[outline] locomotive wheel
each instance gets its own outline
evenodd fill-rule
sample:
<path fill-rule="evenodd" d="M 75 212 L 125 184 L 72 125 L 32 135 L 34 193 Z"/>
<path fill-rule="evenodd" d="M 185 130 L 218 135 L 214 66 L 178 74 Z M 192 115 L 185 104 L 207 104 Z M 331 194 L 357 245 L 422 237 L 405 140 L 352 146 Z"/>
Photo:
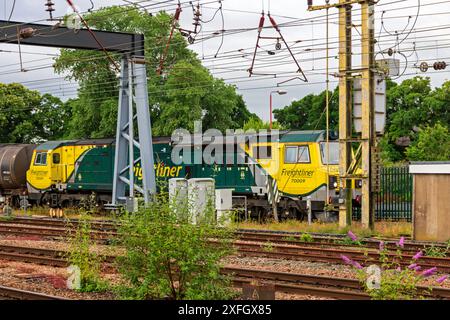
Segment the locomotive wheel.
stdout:
<path fill-rule="evenodd" d="M 299 214 L 298 210 L 296 209 L 298 208 L 293 207 L 289 207 L 288 209 L 288 213 L 286 218 L 289 219 L 297 219 Z"/>
<path fill-rule="evenodd" d="M 255 207 L 255 211 L 254 209 L 255 215 L 252 215 L 252 218 L 258 219 L 256 220 L 260 223 L 266 221 L 268 212 L 267 211 L 264 207 Z"/>
<path fill-rule="evenodd" d="M 297 210 L 297 219 L 300 221 L 306 221 L 307 219 L 307 213 L 305 211 L 301 211 Z"/>

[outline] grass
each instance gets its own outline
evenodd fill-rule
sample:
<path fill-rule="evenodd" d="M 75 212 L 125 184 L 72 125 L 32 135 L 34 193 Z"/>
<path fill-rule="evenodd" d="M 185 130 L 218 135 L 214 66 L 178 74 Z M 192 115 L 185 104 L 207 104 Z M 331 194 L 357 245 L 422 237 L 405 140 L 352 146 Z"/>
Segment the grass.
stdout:
<path fill-rule="evenodd" d="M 272 230 L 277 231 L 305 232 L 310 233 L 320 233 L 345 234 L 350 230 L 355 234 L 361 237 L 370 236 L 396 237 L 403 236 L 408 236 L 412 234 L 412 224 L 407 222 L 392 222 L 390 221 L 376 222 L 374 232 L 370 232 L 362 227 L 361 223 L 354 221 L 350 227 L 342 228 L 339 227 L 338 223 L 321 223 L 315 222 L 310 225 L 306 222 L 302 222 L 293 220 L 288 220 L 278 223 L 271 222 L 269 223 L 247 222 L 234 223 L 234 227 L 244 229 Z"/>

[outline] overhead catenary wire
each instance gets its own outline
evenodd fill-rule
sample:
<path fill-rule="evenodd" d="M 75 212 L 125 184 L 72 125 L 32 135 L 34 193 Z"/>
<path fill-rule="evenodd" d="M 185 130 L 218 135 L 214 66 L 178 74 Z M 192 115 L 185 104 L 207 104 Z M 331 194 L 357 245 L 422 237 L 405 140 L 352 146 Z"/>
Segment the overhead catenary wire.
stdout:
<path fill-rule="evenodd" d="M 217 63 L 215 63 L 216 67 L 219 68 L 221 67 L 217 65 Z M 236 63 L 234 64 L 239 64 L 237 63 Z"/>

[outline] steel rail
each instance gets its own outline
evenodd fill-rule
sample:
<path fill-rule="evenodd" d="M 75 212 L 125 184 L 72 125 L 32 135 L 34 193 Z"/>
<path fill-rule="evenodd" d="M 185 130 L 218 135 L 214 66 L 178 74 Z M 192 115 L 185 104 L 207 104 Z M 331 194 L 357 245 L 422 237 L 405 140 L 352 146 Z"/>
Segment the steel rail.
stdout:
<path fill-rule="evenodd" d="M 23 290 L 15 288 L 10 287 L 0 286 L 0 296 L 12 299 L 19 300 L 70 300 L 65 298 L 61 297 L 54 296 L 41 293 Z"/>
<path fill-rule="evenodd" d="M 304 260 L 316 262 L 335 263 L 342 264 L 344 263 L 341 256 L 346 254 L 351 259 L 360 263 L 379 263 L 379 253 L 374 253 L 365 255 L 365 253 L 352 250 L 346 250 L 304 247 L 302 248 L 298 247 L 277 245 L 266 246 L 256 243 L 234 243 L 240 255 L 247 256 L 259 257 L 263 256 L 269 258 L 281 259 Z M 418 263 L 424 268 L 428 268 L 437 267 L 439 271 L 450 272 L 450 258 L 421 257 Z M 404 261 L 411 256 L 402 256 L 402 260 L 396 262 L 405 267 L 414 262 L 410 261 Z"/>
<path fill-rule="evenodd" d="M 313 285 L 314 287 L 327 286 L 343 289 L 359 290 L 358 297 L 368 298 L 367 294 L 359 295 L 361 294 L 362 286 L 358 280 L 345 278 L 320 276 L 295 273 L 281 272 L 274 271 L 253 269 L 229 267 L 221 268 L 221 272 L 227 275 L 231 275 L 239 279 L 246 279 L 246 283 L 256 279 L 262 281 L 270 281 L 270 284 L 278 280 L 277 284 L 282 285 L 288 284 L 291 287 L 299 284 L 306 285 Z M 450 289 L 444 288 L 420 286 L 416 288 L 425 295 L 431 297 L 441 299 L 450 299 Z M 345 299 L 347 294 L 353 295 L 354 292 L 345 291 L 342 296 L 336 297 Z M 338 293 L 342 293 L 340 290 Z"/>

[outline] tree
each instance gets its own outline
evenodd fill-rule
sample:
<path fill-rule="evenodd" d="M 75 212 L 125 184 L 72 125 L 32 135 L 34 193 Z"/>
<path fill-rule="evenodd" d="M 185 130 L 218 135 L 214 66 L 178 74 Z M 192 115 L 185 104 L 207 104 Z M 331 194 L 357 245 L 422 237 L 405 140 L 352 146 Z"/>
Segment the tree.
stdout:
<path fill-rule="evenodd" d="M 406 151 L 408 146 L 414 143 L 418 138 L 418 134 L 420 127 L 433 126 L 440 121 L 445 126 L 450 127 L 450 116 L 448 110 L 448 106 L 450 103 L 450 82 L 443 83 L 442 87 L 433 89 L 431 88 L 430 79 L 417 76 L 411 79 L 404 80 L 399 86 L 392 81 L 388 81 L 387 94 L 387 117 L 385 133 L 381 143 L 383 160 L 388 161 L 399 161 L 406 160 L 407 156 Z"/>
<path fill-rule="evenodd" d="M 326 103 L 326 92 L 324 91 L 317 95 L 310 94 L 297 101 L 293 101 L 290 105 L 282 109 L 278 109 L 274 110 L 275 117 L 280 124 L 282 126 L 288 129 L 305 130 L 313 130 L 319 128 L 326 128 L 326 117 L 325 113 Z M 329 107 L 330 109 L 330 127 L 333 131 L 338 129 L 339 108 L 338 107 L 339 103 L 338 98 L 339 98 L 338 87 L 332 92 L 329 95 L 330 103 Z"/>
<path fill-rule="evenodd" d="M 263 130 L 269 130 L 270 128 L 270 123 L 268 122 L 263 122 L 260 118 L 256 117 L 251 117 L 248 121 L 244 123 L 243 130 L 246 131 L 252 130 L 256 131 Z M 272 129 L 280 130 L 281 126 L 278 122 L 274 121 L 272 125 Z"/>
<path fill-rule="evenodd" d="M 67 105 L 61 102 L 61 100 L 48 94 L 42 95 L 39 92 L 30 90 L 20 84 L 0 84 L 0 142 L 5 143 L 34 143 L 46 140 L 57 140 L 63 137 L 67 123 L 67 121 L 70 117 L 70 111 Z"/>
<path fill-rule="evenodd" d="M 243 95 L 238 95 L 237 98 L 237 102 L 236 107 L 233 111 L 232 118 L 235 124 L 235 128 L 243 128 L 245 123 L 249 121 L 251 119 L 259 119 L 259 118 L 255 113 L 251 113 L 247 108 L 244 100 L 242 96 Z"/>
<path fill-rule="evenodd" d="M 159 66 L 161 56 L 166 45 L 173 17 L 162 11 L 153 17 L 136 9 L 128 9 L 124 11 L 121 7 L 113 6 L 85 15 L 90 26 L 100 30 L 123 32 L 143 33 L 145 37 L 145 57 L 147 65 L 149 100 L 154 135 L 170 135 L 175 128 L 193 129 L 193 120 L 203 120 L 203 129 L 214 128 L 222 130 L 229 128 L 236 128 L 249 117 L 247 109 L 242 99 L 237 95 L 235 87 L 225 84 L 221 79 L 215 79 L 201 63 L 194 52 L 188 49 L 187 42 L 179 32 L 175 32 L 166 57 L 162 75 L 157 75 L 156 71 Z M 73 115 L 69 128 L 69 138 L 113 136 L 115 134 L 118 97 L 118 75 L 113 63 L 106 59 L 103 52 L 93 54 L 87 51 L 62 49 L 60 57 L 56 59 L 56 72 L 68 74 L 70 79 L 78 81 L 80 85 L 77 98 L 69 102 Z M 121 55 L 111 54 L 116 64 L 120 64 Z"/>
<path fill-rule="evenodd" d="M 437 123 L 432 127 L 428 126 L 419 132 L 418 139 L 411 144 L 406 150 L 406 154 L 409 160 L 414 161 L 446 161 L 450 160 L 450 133 L 447 127 Z"/>

